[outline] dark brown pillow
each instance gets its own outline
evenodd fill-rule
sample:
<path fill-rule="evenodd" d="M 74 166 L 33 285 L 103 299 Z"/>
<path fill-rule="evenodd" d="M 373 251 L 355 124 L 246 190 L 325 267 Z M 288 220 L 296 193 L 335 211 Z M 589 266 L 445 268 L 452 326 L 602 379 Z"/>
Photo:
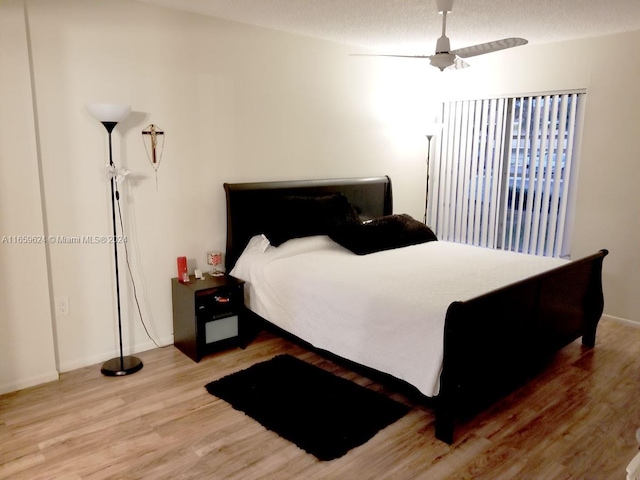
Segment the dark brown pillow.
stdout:
<path fill-rule="evenodd" d="M 436 236 L 430 228 L 405 213 L 381 217 L 364 223 L 345 225 L 328 234 L 334 241 L 358 255 L 364 255 L 380 251 L 398 248 L 437 240 Z"/>
<path fill-rule="evenodd" d="M 287 196 L 277 203 L 267 222 L 264 233 L 272 245 L 276 247 L 290 239 L 316 235 L 326 235 L 338 228 L 347 225 L 360 225 L 360 220 L 353 207 L 345 196 L 340 194 L 321 196 Z"/>

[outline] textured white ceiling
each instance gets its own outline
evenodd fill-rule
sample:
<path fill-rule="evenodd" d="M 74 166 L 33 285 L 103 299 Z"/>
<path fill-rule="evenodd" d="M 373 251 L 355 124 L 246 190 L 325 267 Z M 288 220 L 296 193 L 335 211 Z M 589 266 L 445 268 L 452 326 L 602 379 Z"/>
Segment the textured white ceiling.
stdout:
<path fill-rule="evenodd" d="M 387 53 L 430 54 L 435 47 L 435 40 L 440 35 L 441 18 L 436 11 L 435 0 L 135 0 L 138 1 L 273 29 L 376 50 Z M 640 0 L 455 0 L 452 13 L 448 16 L 447 31 L 453 49 L 512 36 L 526 38 L 531 43 L 543 43 L 640 30 Z"/>

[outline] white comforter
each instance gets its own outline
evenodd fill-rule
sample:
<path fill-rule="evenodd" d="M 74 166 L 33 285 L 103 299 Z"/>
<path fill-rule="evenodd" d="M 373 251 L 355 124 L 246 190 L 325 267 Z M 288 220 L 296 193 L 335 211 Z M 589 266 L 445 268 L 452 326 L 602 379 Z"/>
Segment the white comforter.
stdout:
<path fill-rule="evenodd" d="M 428 396 L 437 396 L 443 356 L 443 327 L 447 308 L 454 300 L 466 300 L 508 284 L 564 264 L 565 260 L 534 256 L 438 241 L 361 256 L 355 255 L 325 236 L 319 236 L 290 240 L 275 249 L 263 237 L 258 235 L 251 240 L 230 274 L 246 281 L 246 304 L 249 309 L 283 329 L 322 349 L 405 380 Z"/>

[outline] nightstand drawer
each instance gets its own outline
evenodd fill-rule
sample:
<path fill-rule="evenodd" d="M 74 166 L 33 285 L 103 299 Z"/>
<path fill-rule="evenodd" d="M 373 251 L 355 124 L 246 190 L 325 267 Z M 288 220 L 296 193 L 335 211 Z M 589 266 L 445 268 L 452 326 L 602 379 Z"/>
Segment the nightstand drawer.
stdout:
<path fill-rule="evenodd" d="M 205 323 L 205 344 L 209 344 L 236 337 L 239 335 L 239 329 L 238 316 L 236 315 L 229 316 L 212 320 Z"/>
<path fill-rule="evenodd" d="M 240 297 L 240 288 L 220 288 L 197 291 L 195 302 L 196 313 L 199 319 L 206 320 L 217 317 L 226 316 L 238 308 Z"/>

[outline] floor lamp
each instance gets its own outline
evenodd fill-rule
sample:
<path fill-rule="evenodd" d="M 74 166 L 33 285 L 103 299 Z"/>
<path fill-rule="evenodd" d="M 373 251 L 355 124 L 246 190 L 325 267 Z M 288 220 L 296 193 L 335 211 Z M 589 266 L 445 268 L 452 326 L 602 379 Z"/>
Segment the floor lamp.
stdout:
<path fill-rule="evenodd" d="M 111 175 L 110 183 L 111 187 L 111 198 L 112 220 L 114 243 L 115 275 L 117 303 L 119 346 L 119 357 L 114 358 L 109 360 L 104 363 L 101 369 L 101 373 L 107 376 L 122 376 L 134 373 L 140 370 L 143 366 L 141 360 L 134 356 L 124 356 L 123 352 L 121 311 L 119 277 L 118 262 L 118 251 L 116 239 L 117 229 L 115 203 L 119 198 L 119 193 L 117 189 L 117 180 L 116 175 Z M 130 106 L 106 104 L 89 104 L 86 107 L 90 114 L 104 125 L 108 133 L 109 157 L 109 167 L 115 168 L 113 161 L 112 150 L 112 132 L 118 122 L 124 120 L 130 112 Z"/>

